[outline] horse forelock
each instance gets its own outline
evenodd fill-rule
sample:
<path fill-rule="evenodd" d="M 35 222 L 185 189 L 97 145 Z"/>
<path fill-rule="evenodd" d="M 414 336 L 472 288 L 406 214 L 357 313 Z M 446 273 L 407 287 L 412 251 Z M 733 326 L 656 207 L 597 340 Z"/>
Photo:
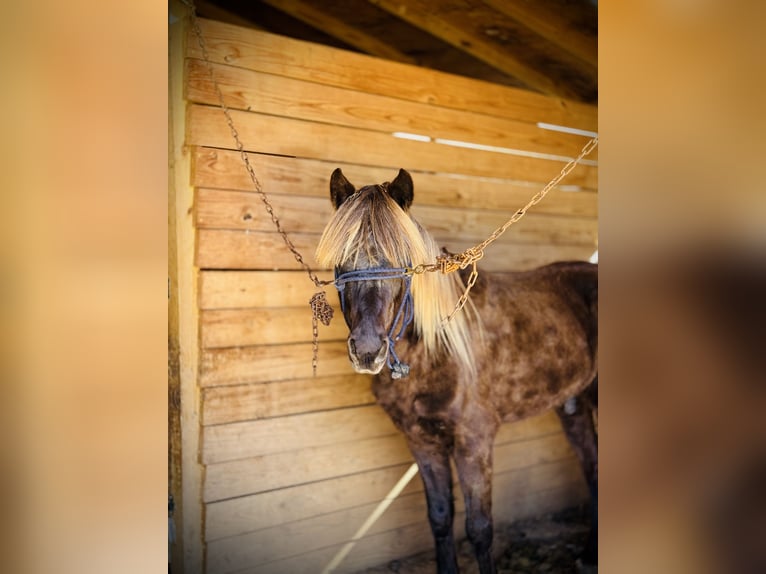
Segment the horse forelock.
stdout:
<path fill-rule="evenodd" d="M 395 202 L 382 187 L 370 186 L 361 189 L 340 206 L 326 226 L 316 250 L 316 258 L 319 264 L 328 268 L 345 267 L 358 270 L 360 265 L 371 267 L 409 267 L 422 263 L 433 263 L 440 253 L 438 246 L 430 234 Z M 447 323 L 443 320 L 450 314 L 462 291 L 462 283 L 456 273 L 445 275 L 429 272 L 413 275 L 411 284 L 414 306 L 414 323 L 416 332 L 422 341 L 427 355 L 434 357 L 445 351 L 451 355 L 466 369 L 473 371 L 475 367 L 471 345 L 470 322 L 479 320 L 468 306 Z"/>
<path fill-rule="evenodd" d="M 361 189 L 340 206 L 326 226 L 318 245 L 316 252 L 317 261 L 323 266 L 356 268 L 360 265 L 377 266 L 406 267 L 428 256 L 422 237 L 413 221 L 383 189 L 376 186 L 370 186 Z"/>

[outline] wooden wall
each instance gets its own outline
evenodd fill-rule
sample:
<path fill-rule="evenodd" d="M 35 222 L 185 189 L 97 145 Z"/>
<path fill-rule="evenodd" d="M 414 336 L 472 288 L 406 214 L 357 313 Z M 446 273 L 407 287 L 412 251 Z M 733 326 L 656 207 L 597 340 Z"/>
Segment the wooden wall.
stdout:
<path fill-rule="evenodd" d="M 318 378 L 311 378 L 311 319 L 308 301 L 315 289 L 274 230 L 240 158 L 208 77 L 196 39 L 189 35 L 183 60 L 186 149 L 191 164 L 189 185 L 194 189 L 193 229 L 196 308 L 187 311 L 194 317 L 199 347 L 187 356 L 196 361 L 195 402 L 200 435 L 183 446 L 198 450 L 202 471 L 199 485 L 205 572 L 301 573 L 319 571 L 347 541 L 412 462 L 403 440 L 371 397 L 368 378 L 352 372 L 345 351 L 346 328 L 338 313 L 331 327 L 321 329 Z M 456 252 L 484 238 L 562 169 L 562 158 L 576 155 L 588 138 L 539 128 L 538 122 L 596 131 L 596 108 L 209 21 L 201 23 L 216 76 L 259 179 L 289 235 L 308 262 L 331 211 L 328 193 L 330 172 L 338 165 L 357 186 L 392 179 L 400 166 L 411 171 L 415 182 L 415 215 L 447 247 Z M 502 521 L 559 508 L 583 499 L 586 489 L 555 416 L 547 415 L 502 429 L 496 445 L 495 518 Z M 557 190 L 488 250 L 482 268 L 497 270 L 525 268 L 559 259 L 588 259 L 597 246 L 597 168 L 591 164 L 578 166 L 564 183 L 567 191 Z M 351 572 L 432 547 L 420 481 L 417 477 L 341 565 L 338 572 Z M 395 131 L 428 136 L 431 141 L 415 141 L 391 136 Z M 437 139 L 482 144 L 484 150 L 440 143 Z M 462 535 L 462 504 L 459 500 L 457 526 Z"/>

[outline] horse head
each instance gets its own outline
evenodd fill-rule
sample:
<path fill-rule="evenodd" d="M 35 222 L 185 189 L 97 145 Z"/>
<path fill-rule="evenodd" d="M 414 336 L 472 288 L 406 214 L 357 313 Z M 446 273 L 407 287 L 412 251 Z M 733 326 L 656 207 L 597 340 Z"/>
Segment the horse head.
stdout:
<path fill-rule="evenodd" d="M 413 239 L 421 237 L 407 213 L 413 198 L 413 183 L 409 173 L 401 169 L 393 182 L 377 185 L 365 186 L 357 190 L 346 178 L 340 169 L 336 169 L 331 176 L 330 197 L 336 213 L 327 227 L 317 250 L 317 258 L 327 265 L 334 267 L 343 316 L 349 328 L 348 352 L 352 367 L 359 373 L 378 374 L 387 363 L 396 376 L 402 366 L 395 354 L 394 343 L 405 331 L 412 319 L 411 278 L 406 269 L 411 264 Z M 424 257 L 419 251 L 415 257 Z"/>

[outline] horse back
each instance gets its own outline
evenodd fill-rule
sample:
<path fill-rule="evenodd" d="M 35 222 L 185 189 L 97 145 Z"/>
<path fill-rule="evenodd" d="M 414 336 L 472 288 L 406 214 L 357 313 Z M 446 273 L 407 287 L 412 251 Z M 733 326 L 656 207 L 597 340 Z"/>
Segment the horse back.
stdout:
<path fill-rule="evenodd" d="M 479 385 L 485 389 L 503 419 L 514 420 L 537 414 L 561 404 L 568 398 L 580 393 L 597 375 L 597 324 L 598 284 L 597 265 L 584 262 L 559 262 L 524 272 L 479 274 L 481 278 L 472 292 L 472 299 L 483 325 L 483 342 L 477 349 L 481 364 Z"/>

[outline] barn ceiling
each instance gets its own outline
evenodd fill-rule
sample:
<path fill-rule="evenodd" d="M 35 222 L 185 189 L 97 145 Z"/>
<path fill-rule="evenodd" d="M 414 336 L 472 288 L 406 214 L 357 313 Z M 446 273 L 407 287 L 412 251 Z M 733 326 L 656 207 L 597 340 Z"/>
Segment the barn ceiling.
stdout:
<path fill-rule="evenodd" d="M 592 104 L 597 104 L 597 0 L 223 0 L 195 0 L 200 16 L 397 61 L 539 92 L 544 94 Z"/>

